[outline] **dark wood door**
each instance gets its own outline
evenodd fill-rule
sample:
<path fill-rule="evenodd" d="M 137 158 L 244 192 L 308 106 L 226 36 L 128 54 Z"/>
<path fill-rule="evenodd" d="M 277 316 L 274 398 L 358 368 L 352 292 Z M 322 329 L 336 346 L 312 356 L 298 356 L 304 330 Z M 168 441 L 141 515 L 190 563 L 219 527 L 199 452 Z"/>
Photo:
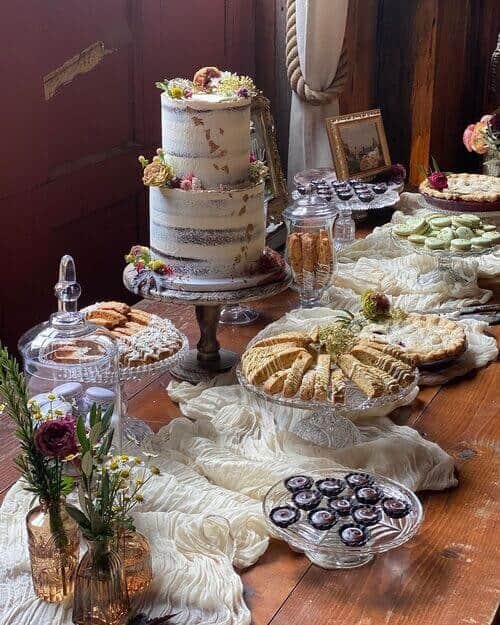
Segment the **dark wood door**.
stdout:
<path fill-rule="evenodd" d="M 197 67 L 213 64 L 244 73 L 253 72 L 253 0 L 87 0 L 69 0 L 50 2 L 29 0 L 21 5 L 14 3 L 3 9 L 0 23 L 2 96 L 0 100 L 0 230 L 3 252 L 3 269 L 0 281 L 0 338 L 12 347 L 23 330 L 46 318 L 56 307 L 53 291 L 59 257 L 66 252 L 75 256 L 79 280 L 83 288 L 82 305 L 100 298 L 128 298 L 121 281 L 123 257 L 132 243 L 148 241 L 146 197 L 140 179 L 137 155 L 154 151 L 160 140 L 160 99 L 154 81 L 167 77 L 191 75 Z"/>

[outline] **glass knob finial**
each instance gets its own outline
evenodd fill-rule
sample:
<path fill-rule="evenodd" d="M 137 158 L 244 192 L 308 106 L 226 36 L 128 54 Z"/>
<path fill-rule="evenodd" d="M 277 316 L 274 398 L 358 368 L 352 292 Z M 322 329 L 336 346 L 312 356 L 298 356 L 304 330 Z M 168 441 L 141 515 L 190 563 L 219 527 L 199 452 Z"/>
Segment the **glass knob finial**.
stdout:
<path fill-rule="evenodd" d="M 59 278 L 54 290 L 55 294 L 58 299 L 58 311 L 61 312 L 73 313 L 77 312 L 77 301 L 81 294 L 81 288 L 76 279 L 76 272 L 74 260 L 71 255 L 64 255 L 61 259 L 59 266 Z"/>

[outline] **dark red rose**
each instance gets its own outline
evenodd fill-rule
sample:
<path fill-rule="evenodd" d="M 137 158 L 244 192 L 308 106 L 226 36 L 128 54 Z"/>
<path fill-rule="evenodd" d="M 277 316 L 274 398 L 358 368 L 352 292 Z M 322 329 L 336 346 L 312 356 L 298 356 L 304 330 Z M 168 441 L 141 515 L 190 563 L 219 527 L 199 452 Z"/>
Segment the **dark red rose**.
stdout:
<path fill-rule="evenodd" d="M 78 448 L 76 438 L 76 420 L 71 416 L 67 416 L 59 419 L 50 420 L 43 423 L 37 428 L 34 439 L 35 445 L 43 455 L 60 459 L 63 459 L 70 455 L 78 453 Z"/>
<path fill-rule="evenodd" d="M 281 255 L 276 251 L 266 246 L 262 251 L 259 261 L 259 268 L 262 273 L 268 273 L 273 272 L 279 270 L 284 270 L 285 266 L 285 262 Z"/>
<path fill-rule="evenodd" d="M 389 181 L 400 183 L 406 179 L 406 171 L 405 167 L 401 164 L 398 163 L 391 166 L 388 173 L 388 177 Z"/>
<path fill-rule="evenodd" d="M 432 188 L 441 191 L 448 187 L 447 177 L 443 172 L 437 171 L 432 173 L 428 176 L 429 184 Z"/>

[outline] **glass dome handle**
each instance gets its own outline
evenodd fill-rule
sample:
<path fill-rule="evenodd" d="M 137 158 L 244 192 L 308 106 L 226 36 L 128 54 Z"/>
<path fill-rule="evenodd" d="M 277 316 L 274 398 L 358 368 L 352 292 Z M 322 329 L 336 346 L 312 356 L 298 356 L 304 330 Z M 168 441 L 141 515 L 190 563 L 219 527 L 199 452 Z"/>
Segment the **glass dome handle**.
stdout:
<path fill-rule="evenodd" d="M 81 294 L 81 288 L 76 279 L 76 270 L 74 260 L 71 255 L 64 255 L 61 259 L 59 267 L 59 278 L 57 283 L 54 288 L 56 297 L 58 298 L 58 312 L 77 313 L 77 301 Z"/>

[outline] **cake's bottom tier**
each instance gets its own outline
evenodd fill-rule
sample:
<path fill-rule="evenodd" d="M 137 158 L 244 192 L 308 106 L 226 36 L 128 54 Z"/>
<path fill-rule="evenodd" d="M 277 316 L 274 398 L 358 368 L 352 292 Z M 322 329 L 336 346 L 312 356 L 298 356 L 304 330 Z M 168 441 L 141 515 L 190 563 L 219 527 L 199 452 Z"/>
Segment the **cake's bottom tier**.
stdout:
<path fill-rule="evenodd" d="M 193 281 L 197 283 L 218 281 L 222 283 L 237 279 L 251 280 L 258 269 L 258 260 L 265 244 L 266 224 L 263 183 L 242 188 L 220 191 L 216 190 L 188 191 L 176 189 L 150 188 L 150 247 L 153 253 L 171 266 L 175 274 L 173 278 L 186 284 Z"/>

